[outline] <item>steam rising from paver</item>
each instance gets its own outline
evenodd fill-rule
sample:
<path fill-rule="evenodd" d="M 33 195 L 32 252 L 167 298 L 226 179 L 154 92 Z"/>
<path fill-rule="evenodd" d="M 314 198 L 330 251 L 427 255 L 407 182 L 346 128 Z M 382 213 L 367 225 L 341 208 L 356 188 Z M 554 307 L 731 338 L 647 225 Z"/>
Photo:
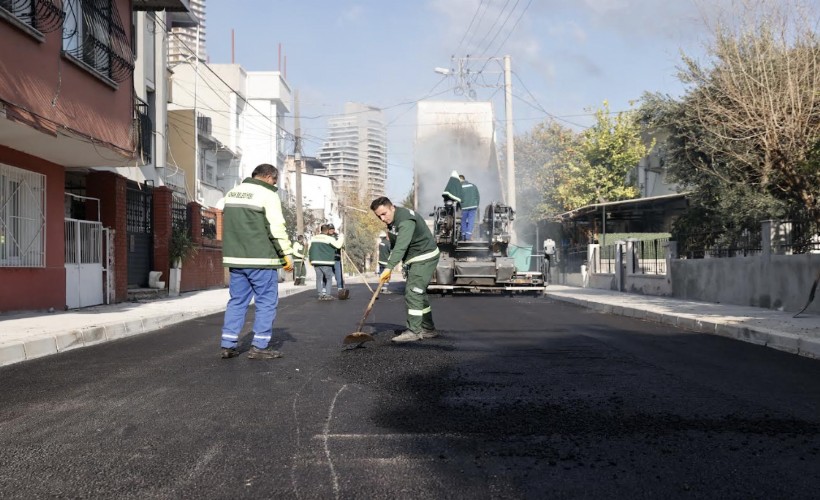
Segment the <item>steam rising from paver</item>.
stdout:
<path fill-rule="evenodd" d="M 502 201 L 497 159 L 495 150 L 492 106 L 490 102 L 467 102 L 423 101 L 418 104 L 417 131 L 414 154 L 415 179 L 418 184 L 417 197 L 417 209 L 425 216 L 442 203 L 441 193 L 454 169 L 479 188 L 482 208 L 493 201 Z"/>

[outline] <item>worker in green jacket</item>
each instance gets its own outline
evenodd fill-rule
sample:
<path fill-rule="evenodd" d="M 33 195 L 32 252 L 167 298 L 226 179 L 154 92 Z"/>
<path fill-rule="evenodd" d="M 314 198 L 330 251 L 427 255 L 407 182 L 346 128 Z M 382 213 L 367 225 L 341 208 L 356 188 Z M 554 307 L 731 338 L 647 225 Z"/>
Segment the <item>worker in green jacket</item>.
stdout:
<path fill-rule="evenodd" d="M 471 241 L 474 226 L 476 213 L 480 203 L 480 196 L 479 191 L 475 184 L 467 181 L 464 175 L 460 175 L 461 185 L 462 190 L 461 205 L 462 214 L 461 219 L 461 239 L 467 241 Z"/>
<path fill-rule="evenodd" d="M 293 269 L 291 244 L 288 236 L 277 190 L 278 170 L 270 164 L 261 164 L 254 169 L 251 176 L 225 194 L 223 217 L 223 266 L 229 268 L 230 278 L 229 290 L 230 296 L 225 313 L 221 339 L 221 358 L 226 359 L 238 356 L 237 345 L 251 298 L 255 300 L 255 313 L 252 346 L 248 354 L 249 359 L 271 359 L 281 357 L 281 352 L 272 349 L 271 343 L 273 323 L 276 317 L 278 302 L 278 268 L 289 271 Z"/>
<path fill-rule="evenodd" d="M 380 283 L 388 283 L 394 266 L 403 261 L 407 269 L 405 292 L 405 302 L 407 314 L 406 330 L 391 340 L 395 342 L 409 342 L 437 336 L 433 320 L 427 289 L 437 266 L 440 252 L 430 230 L 421 215 L 407 208 L 394 206 L 387 197 L 379 197 L 372 201 L 370 208 L 379 219 L 386 224 L 388 237 L 391 245 L 391 249 L 386 268 L 380 275 Z"/>
<path fill-rule="evenodd" d="M 391 250 L 391 245 L 386 232 L 382 231 L 379 234 L 380 241 L 379 241 L 378 264 L 378 275 L 381 275 L 387 267 L 389 257 Z M 392 292 L 388 289 L 389 281 L 383 284 L 381 292 L 383 294 L 391 294 Z"/>
<path fill-rule="evenodd" d="M 318 299 L 323 301 L 335 299 L 330 293 L 334 272 L 335 255 L 336 251 L 342 247 L 344 243 L 344 237 L 340 235 L 337 239 L 331 233 L 331 224 L 323 224 L 320 228 L 320 233 L 312 236 L 308 250 L 308 258 L 316 273 L 316 287 Z"/>

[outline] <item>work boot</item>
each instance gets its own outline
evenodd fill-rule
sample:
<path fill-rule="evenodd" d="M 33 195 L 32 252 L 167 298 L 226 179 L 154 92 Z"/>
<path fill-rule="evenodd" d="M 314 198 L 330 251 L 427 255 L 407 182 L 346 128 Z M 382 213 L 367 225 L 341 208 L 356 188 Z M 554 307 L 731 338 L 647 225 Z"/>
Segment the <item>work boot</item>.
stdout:
<path fill-rule="evenodd" d="M 423 338 L 421 334 L 408 329 L 400 334 L 391 339 L 394 342 L 408 342 L 420 340 Z"/>
<path fill-rule="evenodd" d="M 222 348 L 221 351 L 221 358 L 223 359 L 227 359 L 235 357 L 239 355 L 239 351 L 237 349 L 233 348 Z"/>
<path fill-rule="evenodd" d="M 440 334 L 434 329 L 423 329 L 421 335 L 422 339 L 428 339 L 437 337 Z"/>
<path fill-rule="evenodd" d="M 273 349 L 269 346 L 264 349 L 260 349 L 253 345 L 249 351 L 248 355 L 248 359 L 270 359 L 281 358 L 282 356 L 281 352 Z"/>

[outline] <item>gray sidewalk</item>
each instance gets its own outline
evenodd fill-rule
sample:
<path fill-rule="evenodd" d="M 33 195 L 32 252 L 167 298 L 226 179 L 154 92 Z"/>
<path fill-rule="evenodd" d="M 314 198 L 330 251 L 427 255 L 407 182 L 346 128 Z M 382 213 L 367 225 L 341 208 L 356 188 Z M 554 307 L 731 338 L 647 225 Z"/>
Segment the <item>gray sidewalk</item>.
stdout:
<path fill-rule="evenodd" d="M 820 315 L 804 313 L 795 319 L 793 313 L 760 308 L 682 300 L 672 298 L 631 294 L 606 290 L 550 285 L 545 295 L 555 300 L 572 303 L 606 313 L 620 315 L 673 326 L 692 331 L 723 336 L 814 358 L 820 358 Z"/>
<path fill-rule="evenodd" d="M 176 323 L 225 311 L 229 295 L 228 287 L 184 293 L 177 297 L 141 302 L 126 302 L 110 305 L 102 305 L 71 311 L 47 313 L 13 313 L 0 315 L 0 366 L 18 362 L 160 329 Z M 316 291 L 311 281 L 305 286 L 294 286 L 292 282 L 286 282 L 279 285 L 280 298 L 307 291 Z"/>
<path fill-rule="evenodd" d="M 172 324 L 224 311 L 228 298 L 228 288 L 185 293 L 177 297 L 144 302 L 129 302 L 54 313 L 13 313 L 0 315 L 0 366 L 156 330 Z M 621 315 L 678 327 L 688 330 L 724 336 L 815 358 L 820 358 L 820 316 L 808 314 L 793 319 L 793 313 L 757 308 L 679 300 L 670 298 L 629 294 L 603 290 L 551 285 L 545 295 L 554 300 L 572 303 L 606 313 Z M 309 280 L 306 286 L 295 287 L 292 282 L 280 283 L 280 296 L 285 297 L 302 292 L 315 293 L 314 284 Z M 351 283 L 362 282 L 360 278 L 347 278 Z"/>

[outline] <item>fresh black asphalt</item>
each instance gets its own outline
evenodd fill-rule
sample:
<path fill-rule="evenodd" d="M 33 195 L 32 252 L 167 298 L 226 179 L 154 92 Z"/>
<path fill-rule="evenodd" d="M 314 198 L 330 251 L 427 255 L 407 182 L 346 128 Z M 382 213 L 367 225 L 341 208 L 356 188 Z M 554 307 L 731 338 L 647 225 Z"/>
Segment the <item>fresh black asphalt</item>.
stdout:
<path fill-rule="evenodd" d="M 355 330 L 370 296 L 364 285 L 354 285 L 349 301 L 318 302 L 310 291 L 282 299 L 274 333 L 285 357 L 275 360 L 219 359 L 220 315 L 209 316 L 147 334 L 0 368 L 0 498 L 224 498 L 365 499 L 520 498 L 817 498 L 820 485 L 820 362 L 754 345 L 604 314 L 532 296 L 434 296 L 432 308 L 442 337 L 403 345 L 391 344 L 392 331 L 403 329 L 403 298 L 399 293 L 379 298 L 365 328 L 378 339 L 361 349 L 342 350 L 341 338 Z"/>

